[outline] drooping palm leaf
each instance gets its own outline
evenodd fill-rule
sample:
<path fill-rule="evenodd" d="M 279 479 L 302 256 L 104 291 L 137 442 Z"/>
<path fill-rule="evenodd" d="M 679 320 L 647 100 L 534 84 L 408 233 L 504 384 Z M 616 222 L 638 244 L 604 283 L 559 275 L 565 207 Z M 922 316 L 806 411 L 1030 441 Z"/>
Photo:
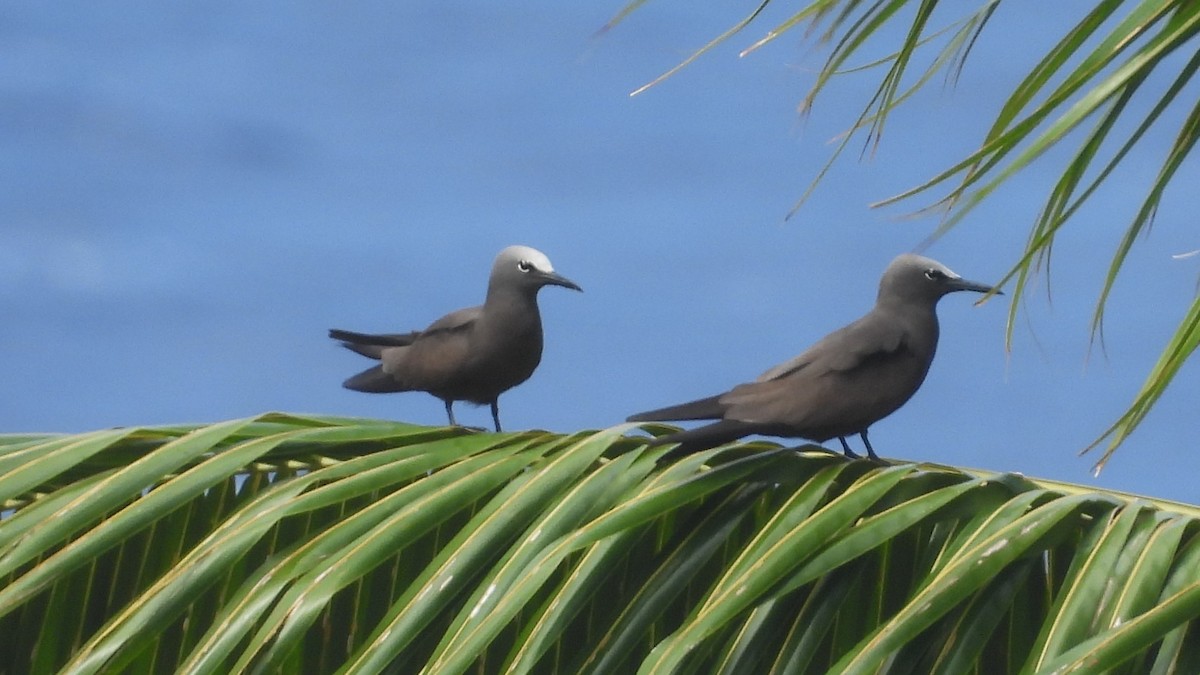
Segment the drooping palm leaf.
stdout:
<path fill-rule="evenodd" d="M 373 421 L 272 415 L 202 427 L 138 428 L 68 436 L 0 437 L 1 484 L 25 486 L 8 496 L 0 525 L 0 660 L 4 672 L 556 672 L 944 672 L 1047 671 L 1096 660 L 1134 672 L 1191 672 L 1200 666 L 1196 627 L 1200 611 L 1200 509 L 1017 477 L 903 463 L 887 466 L 851 461 L 811 446 L 795 451 L 756 442 L 700 453 L 663 467 L 626 426 L 565 436 L 543 432 L 492 434 Z"/>

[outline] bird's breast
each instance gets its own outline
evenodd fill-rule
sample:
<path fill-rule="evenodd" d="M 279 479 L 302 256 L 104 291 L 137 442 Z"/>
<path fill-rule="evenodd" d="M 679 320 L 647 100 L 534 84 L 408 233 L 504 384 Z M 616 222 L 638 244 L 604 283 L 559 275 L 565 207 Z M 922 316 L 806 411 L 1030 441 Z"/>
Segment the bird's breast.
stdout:
<path fill-rule="evenodd" d="M 543 339 L 540 321 L 509 321 L 494 325 L 482 324 L 472 338 L 469 360 L 465 363 L 459 380 L 464 391 L 464 398 L 470 400 L 487 401 L 528 379 L 540 363 L 543 347 Z"/>

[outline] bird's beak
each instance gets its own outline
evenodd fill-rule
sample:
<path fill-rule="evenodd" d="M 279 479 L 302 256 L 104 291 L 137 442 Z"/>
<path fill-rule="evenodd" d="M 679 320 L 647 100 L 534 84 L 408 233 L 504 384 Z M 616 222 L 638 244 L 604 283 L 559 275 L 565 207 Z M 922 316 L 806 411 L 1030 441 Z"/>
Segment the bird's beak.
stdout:
<path fill-rule="evenodd" d="M 959 291 L 969 291 L 999 295 L 1003 295 L 1002 291 L 989 285 L 960 278 L 950 279 L 947 283 L 950 292 Z"/>
<path fill-rule="evenodd" d="M 554 272 L 538 272 L 538 275 L 544 284 L 560 286 L 582 292 L 582 288 L 574 282 L 567 278 Z"/>

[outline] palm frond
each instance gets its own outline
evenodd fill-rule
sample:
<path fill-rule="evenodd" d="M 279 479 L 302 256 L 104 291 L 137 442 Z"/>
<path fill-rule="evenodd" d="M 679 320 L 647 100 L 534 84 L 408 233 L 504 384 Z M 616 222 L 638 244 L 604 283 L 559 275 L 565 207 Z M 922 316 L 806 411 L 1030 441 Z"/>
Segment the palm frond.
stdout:
<path fill-rule="evenodd" d="M 13 672 L 438 672 L 816 672 L 878 669 L 898 658 L 927 672 L 1054 669 L 1096 659 L 1137 672 L 1196 666 L 1200 586 L 1194 573 L 1200 554 L 1200 509 L 1014 476 L 905 463 L 887 466 L 846 459 L 811 445 L 795 450 L 755 442 L 706 451 L 659 468 L 664 449 L 649 449 L 624 426 L 569 435 L 535 432 L 492 434 L 373 421 L 272 414 L 202 427 L 136 428 L 76 435 L 0 439 L 18 486 L 0 520 L 0 631 L 0 660 Z"/>

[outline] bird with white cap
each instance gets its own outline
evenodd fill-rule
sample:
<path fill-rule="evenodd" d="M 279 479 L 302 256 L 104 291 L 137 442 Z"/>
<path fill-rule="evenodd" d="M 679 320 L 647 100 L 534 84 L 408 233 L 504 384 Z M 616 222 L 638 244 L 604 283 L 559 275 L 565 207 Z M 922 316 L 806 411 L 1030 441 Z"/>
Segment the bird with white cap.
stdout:
<path fill-rule="evenodd" d="M 879 459 L 867 438 L 868 426 L 896 411 L 913 396 L 925 379 L 935 353 L 939 335 L 936 305 L 943 296 L 956 291 L 999 292 L 991 286 L 966 280 L 935 260 L 912 254 L 903 254 L 892 261 L 882 276 L 875 306 L 863 317 L 825 337 L 798 356 L 765 372 L 756 381 L 739 385 L 724 393 L 678 405 L 632 415 L 627 421 L 719 420 L 707 425 L 662 436 L 652 441 L 652 445 L 676 443 L 680 446 L 667 454 L 673 456 L 711 448 L 751 434 L 801 438 L 819 442 L 838 437 L 845 456 L 856 458 L 845 437 L 859 435 L 871 459 Z"/>
<path fill-rule="evenodd" d="M 502 250 L 494 260 L 484 304 L 450 313 L 423 330 L 397 334 L 366 334 L 332 328 L 328 334 L 354 352 L 377 360 L 381 363 L 350 378 L 342 384 L 348 389 L 372 393 L 423 391 L 443 400 L 451 426 L 456 424 L 452 407 L 455 400 L 490 406 L 496 432 L 501 431 L 498 406 L 499 395 L 528 379 L 540 363 L 543 349 L 543 331 L 537 300 L 538 290 L 550 284 L 581 291 L 577 284 L 556 272 L 544 253 L 527 246 L 511 246 Z"/>

